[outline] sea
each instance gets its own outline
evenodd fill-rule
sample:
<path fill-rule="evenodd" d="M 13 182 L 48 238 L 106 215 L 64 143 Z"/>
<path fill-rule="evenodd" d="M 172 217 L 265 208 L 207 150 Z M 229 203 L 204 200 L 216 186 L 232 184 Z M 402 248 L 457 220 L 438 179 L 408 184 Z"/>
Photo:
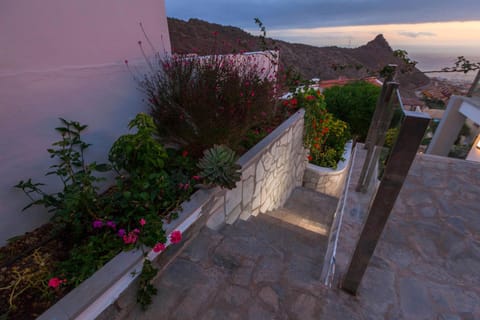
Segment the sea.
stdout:
<path fill-rule="evenodd" d="M 449 53 L 435 52 L 430 52 L 428 53 L 414 53 L 409 55 L 412 60 L 417 61 L 417 68 L 422 71 L 440 70 L 446 67 L 453 67 L 455 62 L 460 54 L 457 55 Z M 459 84 L 471 84 L 479 71 L 471 71 L 467 73 L 460 72 L 448 73 L 444 72 L 438 73 L 426 73 L 427 76 L 431 78 L 441 78 L 447 80 L 452 83 Z M 476 56 L 464 56 L 471 62 L 480 62 L 480 55 Z"/>

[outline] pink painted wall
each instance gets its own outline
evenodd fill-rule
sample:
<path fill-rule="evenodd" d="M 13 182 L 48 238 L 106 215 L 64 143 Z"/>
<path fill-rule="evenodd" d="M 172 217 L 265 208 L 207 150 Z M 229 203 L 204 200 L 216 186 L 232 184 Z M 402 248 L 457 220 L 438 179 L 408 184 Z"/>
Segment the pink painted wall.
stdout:
<path fill-rule="evenodd" d="M 48 0 L 37 1 L 25 0 L 2 0 L 0 7 L 0 207 L 0 246 L 7 239 L 30 230 L 46 221 L 49 217 L 44 209 L 38 208 L 20 212 L 28 202 L 22 192 L 11 187 L 21 179 L 31 178 L 49 184 L 53 190 L 58 188 L 58 180 L 43 175 L 52 163 L 46 151 L 58 138 L 53 129 L 59 125 L 58 116 L 90 125 L 84 139 L 93 145 L 87 155 L 88 160 L 106 161 L 109 148 L 116 138 L 127 131 L 127 124 L 139 111 L 145 111 L 141 94 L 123 62 L 126 58 L 141 72 L 144 65 L 137 41 L 146 42 L 138 23 L 142 22 L 145 30 L 159 52 L 171 52 L 164 0 L 127 1 L 123 0 L 84 0 L 80 1 Z"/>

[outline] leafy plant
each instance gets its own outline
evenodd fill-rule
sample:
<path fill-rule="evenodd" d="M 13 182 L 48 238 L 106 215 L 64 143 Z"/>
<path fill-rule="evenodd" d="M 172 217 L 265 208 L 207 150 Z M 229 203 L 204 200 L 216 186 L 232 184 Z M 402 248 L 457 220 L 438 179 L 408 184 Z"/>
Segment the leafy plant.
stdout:
<path fill-rule="evenodd" d="M 48 194 L 42 190 L 43 183 L 34 183 L 30 178 L 26 181 L 20 181 L 15 187 L 23 190 L 32 202 L 23 209 L 24 210 L 34 205 L 43 205 L 53 213 L 52 221 L 58 226 L 65 227 L 70 230 L 75 240 L 84 232 L 86 227 L 92 219 L 95 219 L 103 206 L 102 202 L 98 195 L 99 183 L 105 179 L 95 174 L 110 171 L 110 166 L 106 164 L 100 164 L 96 162 L 87 163 L 84 155 L 86 150 L 91 145 L 81 140 L 81 133 L 88 127 L 74 121 L 69 121 L 59 118 L 63 125 L 54 129 L 63 137 L 60 141 L 53 143 L 54 148 L 48 149 L 51 158 L 58 160 L 57 164 L 50 166 L 51 170 L 46 175 L 57 174 L 63 185 L 63 190 L 56 193 Z"/>
<path fill-rule="evenodd" d="M 213 55 L 196 59 L 186 55 L 173 56 L 161 59 L 156 63 L 157 67 L 152 69 L 139 84 L 145 93 L 160 137 L 164 141 L 173 142 L 190 151 L 194 157 L 201 155 L 202 151 L 216 144 L 227 144 L 235 151 L 248 130 L 274 115 L 276 111 L 275 104 L 275 90 L 274 75 L 252 56 L 244 56 L 239 54 L 225 55 Z"/>
<path fill-rule="evenodd" d="M 363 81 L 359 81 L 342 86 L 337 86 L 329 88 L 324 91 L 325 100 L 328 110 L 336 118 L 349 124 L 352 136 L 361 141 L 365 140 L 381 89 L 374 85 Z"/>
<path fill-rule="evenodd" d="M 150 260 L 144 260 L 141 274 L 139 278 L 139 289 L 137 292 L 137 301 L 141 306 L 144 311 L 152 302 L 152 296 L 157 294 L 157 289 L 153 286 L 151 282 L 153 278 L 157 275 L 158 269 L 154 268 Z"/>
<path fill-rule="evenodd" d="M 230 189 L 235 188 L 236 182 L 240 180 L 241 174 L 240 169 L 241 169 L 240 165 L 236 164 L 236 153 L 225 145 L 214 145 L 213 147 L 204 151 L 204 156 L 199 161 L 198 166 L 201 170 L 200 175 L 208 184 L 215 184 Z"/>
<path fill-rule="evenodd" d="M 332 114 L 327 112 L 325 101 L 322 95 L 317 91 L 313 89 L 307 89 L 297 93 L 294 98 L 285 103 L 286 106 L 292 108 L 305 108 L 305 122 L 304 143 L 305 147 L 309 149 L 309 161 L 314 164 L 325 167 L 336 168 L 338 162 L 342 159 L 345 145 L 350 136 L 348 129 L 348 125 L 344 122 L 334 118 Z"/>

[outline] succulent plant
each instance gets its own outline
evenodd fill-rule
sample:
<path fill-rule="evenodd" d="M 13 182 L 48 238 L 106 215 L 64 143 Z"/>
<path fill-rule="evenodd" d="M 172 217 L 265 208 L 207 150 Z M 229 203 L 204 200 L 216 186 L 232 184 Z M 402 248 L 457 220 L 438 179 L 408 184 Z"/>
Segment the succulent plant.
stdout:
<path fill-rule="evenodd" d="M 241 166 L 235 163 L 237 157 L 234 151 L 224 145 L 214 145 L 214 146 L 204 151 L 203 157 L 199 160 L 198 167 L 202 170 L 200 173 L 205 182 L 230 189 L 234 189 L 236 182 L 240 180 L 241 174 L 240 170 Z"/>

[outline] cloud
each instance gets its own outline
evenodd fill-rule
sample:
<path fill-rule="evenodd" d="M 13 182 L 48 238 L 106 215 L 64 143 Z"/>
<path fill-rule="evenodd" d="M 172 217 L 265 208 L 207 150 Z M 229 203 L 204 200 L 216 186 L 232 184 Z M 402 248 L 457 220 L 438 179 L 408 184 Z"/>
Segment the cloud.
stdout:
<path fill-rule="evenodd" d="M 436 37 L 437 35 L 436 33 L 430 32 L 421 32 L 405 31 L 402 31 L 398 32 L 398 34 L 403 36 L 411 38 L 426 37 Z"/>
<path fill-rule="evenodd" d="M 403 0 L 400 5 L 397 1 L 362 0 L 236 0 L 166 0 L 167 15 L 186 20 L 190 18 L 197 18 L 217 23 L 247 28 L 254 27 L 253 18 L 259 17 L 269 29 L 284 28 L 305 28 L 360 25 L 412 23 L 480 20 L 480 1 L 474 0 L 441 1 L 435 0 Z"/>

